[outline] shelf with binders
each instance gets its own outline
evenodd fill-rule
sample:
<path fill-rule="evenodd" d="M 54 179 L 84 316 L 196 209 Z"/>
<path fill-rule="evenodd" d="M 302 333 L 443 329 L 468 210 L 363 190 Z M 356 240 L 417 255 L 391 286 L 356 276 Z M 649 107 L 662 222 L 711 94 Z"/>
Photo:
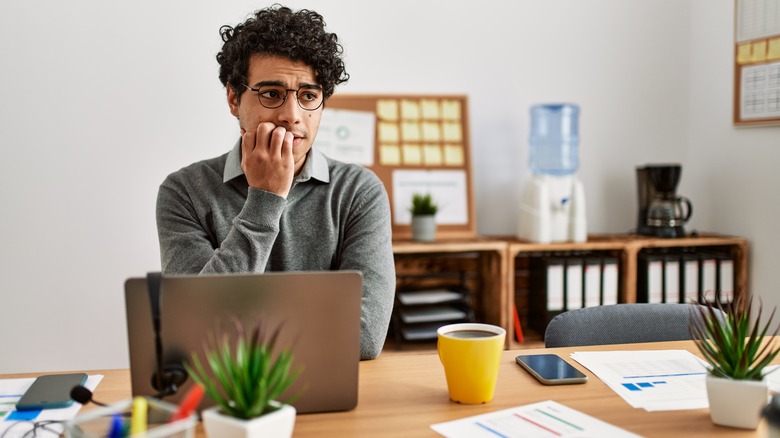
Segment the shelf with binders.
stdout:
<path fill-rule="evenodd" d="M 737 288 L 735 272 L 735 255 L 732 247 L 727 246 L 699 247 L 646 248 L 639 251 L 637 271 L 637 302 L 660 303 L 717 302 L 724 304 L 731 303 L 734 299 Z"/>
<path fill-rule="evenodd" d="M 516 287 L 516 301 L 521 322 L 529 329 L 543 337 L 548 322 L 558 314 L 567 310 L 604 305 L 615 304 L 619 302 L 620 255 L 617 251 L 589 250 L 579 251 L 559 251 L 522 253 L 515 258 L 516 267 L 527 266 L 527 288 Z"/>
<path fill-rule="evenodd" d="M 589 235 L 586 242 L 537 243 L 508 238 L 507 246 L 509 304 L 507 311 L 519 314 L 521 330 L 530 329 L 532 336 L 543 337 L 547 322 L 558 313 L 577 307 L 595 305 L 595 295 L 585 293 L 585 289 L 591 290 L 595 275 L 586 273 L 593 270 L 593 256 L 617 259 L 616 268 L 607 268 L 609 282 L 613 282 L 611 273 L 617 271 L 617 303 L 637 303 L 646 299 L 640 283 L 647 281 L 639 278 L 641 267 L 647 254 L 680 253 L 681 270 L 685 268 L 691 254 L 696 254 L 698 299 L 712 300 L 716 290 L 718 299 L 728 301 L 742 293 L 747 293 L 747 242 L 744 238 L 707 233 L 681 238 L 667 239 L 629 234 L 603 234 Z M 542 283 L 545 295 L 548 284 L 554 286 L 553 303 L 547 303 L 547 297 L 533 292 L 535 285 Z M 610 288 L 608 293 L 599 296 L 599 305 L 614 303 L 614 291 Z M 583 295 L 580 303 L 578 294 L 569 294 L 566 287 L 583 287 Z M 671 272 L 668 278 L 661 278 L 662 286 L 664 281 L 676 283 Z M 691 281 L 692 276 L 680 270 L 680 276 Z M 673 301 L 676 297 L 670 288 L 669 299 Z M 551 284 L 547 280 L 548 271 L 553 275 Z M 581 269 L 577 267 L 576 259 L 582 259 Z M 702 259 L 702 254 L 709 254 L 713 257 Z M 679 298 L 687 302 L 684 291 Z M 601 289 L 606 284 L 602 276 Z M 579 277 L 583 278 L 578 284 L 575 280 Z M 513 330 L 511 339 L 516 342 Z M 680 291 L 687 290 L 680 285 Z M 565 290 L 563 295 L 558 291 Z"/>

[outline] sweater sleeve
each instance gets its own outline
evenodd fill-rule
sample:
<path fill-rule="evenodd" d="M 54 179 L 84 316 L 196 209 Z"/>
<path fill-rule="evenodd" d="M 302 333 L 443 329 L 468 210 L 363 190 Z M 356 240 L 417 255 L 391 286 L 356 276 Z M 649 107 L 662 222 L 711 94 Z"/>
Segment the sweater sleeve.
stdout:
<path fill-rule="evenodd" d="M 352 210 L 346 229 L 340 269 L 361 271 L 363 276 L 363 284 L 361 314 L 361 359 L 373 359 L 379 356 L 385 342 L 393 305 L 395 289 L 395 268 L 392 249 L 392 235 L 390 210 L 388 198 L 382 183 L 377 179 L 374 184 L 359 197 L 356 207 Z"/>
<path fill-rule="evenodd" d="M 287 200 L 271 193 L 250 188 L 243 208 L 233 221 L 233 225 L 226 239 L 215 248 L 211 232 L 200 222 L 183 186 L 168 178 L 160 187 L 157 200 L 157 224 L 163 272 L 169 274 L 225 273 L 234 272 L 264 272 L 274 242 L 279 232 L 279 221 Z"/>

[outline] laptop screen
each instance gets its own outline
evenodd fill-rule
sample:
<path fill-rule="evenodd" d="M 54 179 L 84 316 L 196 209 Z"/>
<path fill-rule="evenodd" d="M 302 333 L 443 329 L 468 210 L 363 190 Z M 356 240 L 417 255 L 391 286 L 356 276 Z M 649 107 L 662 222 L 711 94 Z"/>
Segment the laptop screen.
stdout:
<path fill-rule="evenodd" d="M 339 411 L 353 409 L 357 404 L 362 276 L 357 271 L 329 271 L 325 272 L 283 272 L 279 273 L 163 276 L 160 289 L 160 329 L 163 364 L 183 364 L 196 351 L 203 361 L 203 347 L 209 333 L 213 333 L 219 322 L 224 327 L 231 327 L 234 316 L 249 327 L 260 317 L 269 331 L 283 325 L 276 348 L 292 348 L 294 355 L 293 369 L 301 365 L 303 370 L 296 382 L 282 397 L 293 394 L 298 395 L 292 404 L 299 413 Z M 133 395 L 153 396 L 158 393 L 151 384 L 157 365 L 152 313 L 146 278 L 129 278 L 125 284 L 125 294 L 129 352 Z M 175 394 L 163 399 L 177 404 L 193 383 L 189 377 Z M 211 407 L 212 402 L 205 397 L 199 408 Z"/>

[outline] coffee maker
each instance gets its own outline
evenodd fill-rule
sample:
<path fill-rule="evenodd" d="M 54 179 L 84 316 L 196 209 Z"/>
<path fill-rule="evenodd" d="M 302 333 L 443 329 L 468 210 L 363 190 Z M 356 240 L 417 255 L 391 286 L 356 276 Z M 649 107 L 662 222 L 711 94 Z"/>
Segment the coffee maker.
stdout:
<path fill-rule="evenodd" d="M 676 238 L 685 236 L 684 224 L 689 220 L 692 213 L 692 207 L 690 202 L 687 198 L 677 195 L 676 191 L 681 175 L 681 164 L 649 164 L 642 167 L 636 167 L 638 189 L 639 211 L 637 225 L 637 234 L 666 238 Z"/>

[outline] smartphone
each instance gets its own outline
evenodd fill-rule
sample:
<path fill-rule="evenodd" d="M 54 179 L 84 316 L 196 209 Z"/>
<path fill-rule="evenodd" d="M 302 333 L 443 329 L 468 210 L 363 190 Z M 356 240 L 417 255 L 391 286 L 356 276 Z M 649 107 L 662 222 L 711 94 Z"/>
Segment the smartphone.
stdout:
<path fill-rule="evenodd" d="M 82 385 L 86 382 L 87 376 L 85 373 L 72 373 L 70 374 L 60 374 L 44 375 L 37 377 L 33 383 L 23 395 L 16 404 L 16 409 L 20 411 L 67 407 L 73 404 L 70 394 L 73 387 Z"/>
<path fill-rule="evenodd" d="M 534 355 L 521 355 L 516 357 L 516 362 L 542 383 L 546 385 L 573 384 L 583 383 L 587 382 L 587 376 L 578 370 L 560 357 L 554 354 L 536 354 Z"/>

